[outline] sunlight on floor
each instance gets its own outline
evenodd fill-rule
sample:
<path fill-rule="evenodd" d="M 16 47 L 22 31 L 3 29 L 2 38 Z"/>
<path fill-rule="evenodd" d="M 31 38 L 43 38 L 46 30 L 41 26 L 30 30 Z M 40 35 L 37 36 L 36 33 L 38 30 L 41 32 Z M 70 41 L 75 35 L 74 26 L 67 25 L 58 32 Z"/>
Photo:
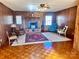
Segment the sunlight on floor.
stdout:
<path fill-rule="evenodd" d="M 47 49 L 51 49 L 52 47 L 52 42 L 44 42 L 44 48 Z"/>

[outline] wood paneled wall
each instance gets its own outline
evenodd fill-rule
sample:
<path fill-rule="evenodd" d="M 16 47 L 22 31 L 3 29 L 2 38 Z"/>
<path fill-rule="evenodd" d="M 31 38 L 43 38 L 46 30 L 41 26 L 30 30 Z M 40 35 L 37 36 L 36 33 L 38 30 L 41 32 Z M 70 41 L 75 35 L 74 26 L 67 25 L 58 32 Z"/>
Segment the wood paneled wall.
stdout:
<path fill-rule="evenodd" d="M 13 16 L 13 11 L 1 3 L 0 4 L 0 38 L 2 39 L 3 43 L 4 44 L 7 39 L 5 38 L 7 38 L 6 35 L 6 30 L 8 30 L 9 29 L 7 24 L 6 23 L 9 18 L 7 17 L 9 16 Z"/>
<path fill-rule="evenodd" d="M 39 27 L 41 27 L 42 22 L 41 18 L 42 18 L 43 13 L 39 12 L 29 12 L 19 11 L 15 11 L 14 14 L 16 16 L 20 15 L 21 16 L 22 16 L 23 25 L 22 23 L 23 28 L 27 28 L 28 24 L 27 26 L 28 21 L 32 21 L 37 20 L 39 24 Z M 14 20 L 14 22 L 15 22 L 15 21 Z"/>
<path fill-rule="evenodd" d="M 38 27 L 41 28 L 42 22 L 42 20 L 45 20 L 45 15 L 49 15 L 53 16 L 53 22 L 55 22 L 55 13 L 51 12 L 27 12 L 21 11 L 17 11 L 13 13 L 16 15 L 14 16 L 19 15 L 21 15 L 23 18 L 23 24 L 24 28 L 27 28 L 27 22 L 33 20 L 37 20 L 38 22 Z M 33 13 L 34 16 L 32 16 Z"/>
<path fill-rule="evenodd" d="M 79 52 L 79 0 L 77 0 L 78 4 L 77 7 L 77 11 L 76 20 L 75 27 L 75 31 L 74 44 L 74 48 L 78 50 Z"/>
<path fill-rule="evenodd" d="M 55 19 L 59 20 L 61 25 L 58 27 L 62 27 L 61 28 L 65 26 L 66 25 L 68 25 L 68 29 L 67 34 L 68 37 L 74 39 L 74 34 L 75 26 L 76 16 L 77 6 L 74 6 L 76 7 L 72 7 L 61 11 L 56 12 L 57 16 L 57 18 Z"/>

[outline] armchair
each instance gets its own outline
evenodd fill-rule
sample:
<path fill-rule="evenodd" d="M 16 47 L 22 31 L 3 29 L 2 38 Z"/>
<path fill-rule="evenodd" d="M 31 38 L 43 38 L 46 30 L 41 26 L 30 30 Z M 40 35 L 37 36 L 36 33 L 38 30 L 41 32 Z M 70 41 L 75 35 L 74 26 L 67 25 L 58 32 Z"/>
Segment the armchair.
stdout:
<path fill-rule="evenodd" d="M 68 26 L 66 26 L 62 29 L 59 29 L 57 30 L 58 34 L 63 34 L 66 38 L 67 29 L 68 31 Z"/>

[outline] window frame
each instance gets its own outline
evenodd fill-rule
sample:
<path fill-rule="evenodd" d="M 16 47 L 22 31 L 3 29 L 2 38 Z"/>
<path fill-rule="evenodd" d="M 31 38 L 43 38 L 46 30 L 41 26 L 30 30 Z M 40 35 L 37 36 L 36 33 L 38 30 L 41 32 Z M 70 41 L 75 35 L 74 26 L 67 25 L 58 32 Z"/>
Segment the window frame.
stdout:
<path fill-rule="evenodd" d="M 52 25 L 52 21 L 53 17 L 52 15 L 46 15 L 45 18 L 45 25 L 48 25 L 46 26 L 51 25 Z M 50 16 L 51 20 L 47 19 L 46 18 L 47 16 L 49 18 Z"/>
<path fill-rule="evenodd" d="M 22 16 L 20 15 L 16 15 L 16 22 L 17 25 L 21 25 L 23 23 L 22 18 Z M 20 16 L 20 22 L 21 23 L 17 22 L 18 20 Z M 17 18 L 18 16 L 18 19 Z"/>

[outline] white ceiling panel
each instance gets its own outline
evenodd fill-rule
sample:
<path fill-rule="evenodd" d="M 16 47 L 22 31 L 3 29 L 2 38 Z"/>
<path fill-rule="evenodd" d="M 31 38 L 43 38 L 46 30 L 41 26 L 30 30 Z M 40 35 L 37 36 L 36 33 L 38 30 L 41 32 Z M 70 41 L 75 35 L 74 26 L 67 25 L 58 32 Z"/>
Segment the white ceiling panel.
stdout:
<path fill-rule="evenodd" d="M 46 10 L 47 11 L 54 12 L 65 9 L 71 7 L 76 6 L 77 3 L 76 0 L 0 0 L 0 2 L 1 2 L 7 6 L 8 7 L 14 10 L 15 11 L 38 11 L 38 8 L 41 3 L 47 3 L 49 5 L 50 9 Z"/>

